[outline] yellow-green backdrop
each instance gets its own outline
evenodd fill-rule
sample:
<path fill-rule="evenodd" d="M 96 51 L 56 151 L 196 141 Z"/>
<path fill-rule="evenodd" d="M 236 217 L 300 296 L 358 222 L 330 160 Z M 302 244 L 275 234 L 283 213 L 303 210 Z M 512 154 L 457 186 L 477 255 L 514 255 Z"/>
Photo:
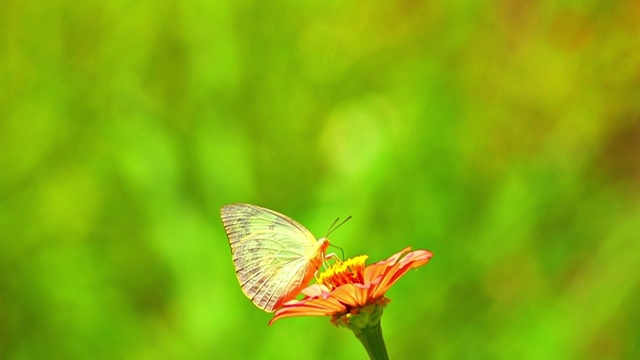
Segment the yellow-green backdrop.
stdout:
<path fill-rule="evenodd" d="M 387 294 L 392 300 L 383 317 L 383 329 L 391 359 L 625 359 L 640 355 L 640 5 L 639 1 L 334 1 L 5 1 L 0 2 L 0 359 L 366 359 L 366 354 L 350 331 L 333 327 L 326 318 L 290 318 L 267 327 L 270 316 L 254 307 L 239 289 L 218 212 L 228 202 L 251 202 L 286 213 L 320 237 L 336 217 L 354 216 L 330 238 L 350 256 L 367 253 L 374 262 L 409 246 L 434 251 L 432 263 L 407 275 Z"/>

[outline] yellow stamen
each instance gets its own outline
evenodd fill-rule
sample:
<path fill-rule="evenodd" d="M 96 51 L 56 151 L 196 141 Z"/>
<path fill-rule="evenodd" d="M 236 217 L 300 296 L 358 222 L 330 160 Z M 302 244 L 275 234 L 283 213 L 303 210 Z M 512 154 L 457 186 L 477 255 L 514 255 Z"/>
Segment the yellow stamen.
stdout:
<path fill-rule="evenodd" d="M 365 266 L 365 262 L 368 257 L 367 255 L 361 255 L 356 257 L 332 264 L 329 268 L 319 275 L 316 282 L 323 285 L 331 290 L 341 285 L 352 283 L 356 283 L 363 284 L 363 273 Z"/>

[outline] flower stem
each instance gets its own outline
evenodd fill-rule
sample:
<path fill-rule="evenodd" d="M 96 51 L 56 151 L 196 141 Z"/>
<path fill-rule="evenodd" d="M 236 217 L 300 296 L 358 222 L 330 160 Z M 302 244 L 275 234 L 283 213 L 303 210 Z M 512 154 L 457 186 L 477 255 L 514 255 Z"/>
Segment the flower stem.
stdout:
<path fill-rule="evenodd" d="M 369 326 L 360 329 L 360 332 L 354 332 L 359 341 L 363 344 L 371 360 L 389 360 L 382 332 L 380 321 Z"/>

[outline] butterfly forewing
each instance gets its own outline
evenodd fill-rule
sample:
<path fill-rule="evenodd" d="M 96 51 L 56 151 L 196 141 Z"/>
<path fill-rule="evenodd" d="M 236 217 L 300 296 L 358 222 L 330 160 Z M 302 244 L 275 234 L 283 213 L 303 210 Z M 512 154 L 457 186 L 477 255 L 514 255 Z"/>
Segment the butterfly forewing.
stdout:
<path fill-rule="evenodd" d="M 312 255 L 318 252 L 320 244 L 307 229 L 292 219 L 269 209 L 247 204 L 231 204 L 223 207 L 221 211 L 222 221 L 229 240 L 237 277 L 243 291 L 259 308 L 269 312 L 295 295 L 309 277 L 308 270 Z"/>

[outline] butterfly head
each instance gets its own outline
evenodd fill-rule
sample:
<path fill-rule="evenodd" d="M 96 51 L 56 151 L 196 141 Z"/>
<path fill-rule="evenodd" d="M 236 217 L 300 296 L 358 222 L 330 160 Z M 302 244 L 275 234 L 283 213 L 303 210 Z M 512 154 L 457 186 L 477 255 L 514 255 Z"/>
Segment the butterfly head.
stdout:
<path fill-rule="evenodd" d="M 344 259 L 344 251 L 340 247 L 330 244 L 329 240 L 327 236 L 349 220 L 352 218 L 349 216 L 345 219 L 339 223 L 340 218 L 337 218 L 329 228 L 324 237 L 318 239 L 320 252 L 323 256 L 321 257 L 326 266 L 326 263 L 325 259 L 330 258 L 337 258 L 336 253 L 331 253 L 325 256 L 326 250 L 330 245 L 337 248 L 341 250 L 342 254 L 342 259 Z"/>
<path fill-rule="evenodd" d="M 325 261 L 326 256 L 326 251 L 330 244 L 329 238 L 323 237 L 317 240 L 317 244 L 316 251 L 311 257 L 312 261 L 314 264 L 317 270 L 322 266 Z"/>
<path fill-rule="evenodd" d="M 330 242 L 328 238 L 327 237 L 323 237 L 317 240 L 319 241 L 320 247 L 319 245 L 320 250 L 323 254 L 326 253 L 326 250 L 330 244 Z"/>

